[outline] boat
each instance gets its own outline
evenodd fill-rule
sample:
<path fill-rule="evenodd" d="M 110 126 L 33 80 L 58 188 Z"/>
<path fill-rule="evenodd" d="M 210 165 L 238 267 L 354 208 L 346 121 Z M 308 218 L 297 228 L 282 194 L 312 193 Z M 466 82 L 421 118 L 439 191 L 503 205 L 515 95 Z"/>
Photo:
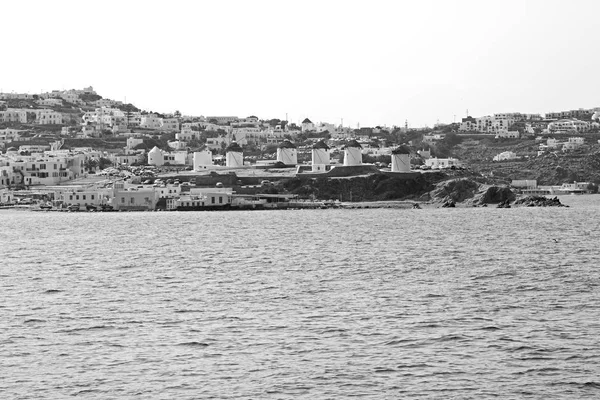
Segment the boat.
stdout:
<path fill-rule="evenodd" d="M 48 210 L 52 209 L 53 206 L 52 205 L 50 202 L 43 202 L 39 204 L 39 208 L 43 210 Z"/>

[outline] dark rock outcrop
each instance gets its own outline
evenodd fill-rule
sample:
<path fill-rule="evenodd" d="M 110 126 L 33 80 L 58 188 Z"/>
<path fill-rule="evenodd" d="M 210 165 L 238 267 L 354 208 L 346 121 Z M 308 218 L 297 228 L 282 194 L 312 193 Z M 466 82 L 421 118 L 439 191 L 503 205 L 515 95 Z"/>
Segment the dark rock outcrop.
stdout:
<path fill-rule="evenodd" d="M 462 202 L 473 197 L 475 193 L 479 190 L 480 184 L 470 179 L 464 178 L 457 179 L 454 179 L 442 182 L 438 184 L 436 189 L 431 193 L 431 197 L 439 199 L 445 202 Z"/>
<path fill-rule="evenodd" d="M 480 204 L 490 204 L 510 202 L 516 200 L 516 196 L 508 187 L 490 186 L 486 191 L 480 198 L 479 201 Z"/>
<path fill-rule="evenodd" d="M 528 196 L 523 198 L 522 198 L 515 201 L 514 204 L 515 205 L 526 207 L 569 207 L 566 205 L 562 204 L 558 198 L 556 197 L 549 199 L 544 196 Z"/>
<path fill-rule="evenodd" d="M 508 200 L 503 201 L 497 205 L 497 208 L 511 208 L 510 204 L 510 200 L 506 199 Z"/>

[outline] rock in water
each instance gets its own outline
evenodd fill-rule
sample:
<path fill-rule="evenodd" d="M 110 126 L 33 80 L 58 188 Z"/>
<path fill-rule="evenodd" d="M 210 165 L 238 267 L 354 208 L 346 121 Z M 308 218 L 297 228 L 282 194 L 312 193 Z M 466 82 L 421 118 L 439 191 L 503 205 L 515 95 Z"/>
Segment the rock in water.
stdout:
<path fill-rule="evenodd" d="M 563 205 L 557 197 L 549 199 L 544 196 L 528 196 L 523 198 L 522 198 L 515 201 L 513 204 L 528 207 L 568 207 L 567 205 Z"/>

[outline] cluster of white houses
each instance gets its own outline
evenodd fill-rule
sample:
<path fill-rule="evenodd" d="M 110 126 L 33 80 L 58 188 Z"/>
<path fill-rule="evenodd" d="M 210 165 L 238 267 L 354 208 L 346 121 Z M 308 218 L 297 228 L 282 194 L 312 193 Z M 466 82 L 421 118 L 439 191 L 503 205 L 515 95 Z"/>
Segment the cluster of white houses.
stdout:
<path fill-rule="evenodd" d="M 86 162 L 91 159 L 97 159 L 101 158 L 101 153 L 89 148 L 85 148 L 70 150 L 50 150 L 24 155 L 15 148 L 8 148 L 6 153 L 0 156 L 0 188 L 15 186 L 38 186 L 55 185 L 75 179 L 85 174 L 88 170 Z"/>
<path fill-rule="evenodd" d="M 46 125 L 59 125 L 63 124 L 63 114 L 50 109 L 21 109 L 9 108 L 3 111 L 0 111 L 0 122 L 9 123 L 31 124 Z"/>
<path fill-rule="evenodd" d="M 554 138 L 547 138 L 544 143 L 539 143 L 537 155 L 539 156 L 548 151 L 562 150 L 564 152 L 580 149 L 585 143 L 585 138 L 581 137 L 568 137 L 564 141 Z M 493 159 L 493 161 L 508 161 L 520 158 L 515 152 L 510 151 L 506 151 L 496 155 Z M 544 142 L 542 136 L 535 139 L 538 142 Z"/>
<path fill-rule="evenodd" d="M 516 138 L 520 137 L 520 132 L 514 128 L 515 124 L 520 123 L 524 130 L 525 134 L 533 135 L 537 127 L 547 133 L 581 133 L 590 131 L 593 128 L 600 128 L 600 108 L 593 108 L 556 112 L 546 113 L 544 117 L 539 114 L 507 113 L 502 113 L 475 118 L 470 116 L 463 118 L 458 128 L 459 132 L 472 132 L 494 134 L 498 137 L 509 138 Z"/>

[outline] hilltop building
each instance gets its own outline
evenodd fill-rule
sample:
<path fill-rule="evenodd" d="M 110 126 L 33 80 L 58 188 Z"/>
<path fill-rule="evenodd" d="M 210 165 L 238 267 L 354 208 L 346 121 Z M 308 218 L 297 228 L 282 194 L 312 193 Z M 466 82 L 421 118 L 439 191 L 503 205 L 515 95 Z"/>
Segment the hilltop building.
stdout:
<path fill-rule="evenodd" d="M 315 126 L 309 118 L 305 118 L 301 125 L 303 134 L 305 132 L 313 131 L 315 128 Z"/>
<path fill-rule="evenodd" d="M 577 120 L 578 119 L 562 119 L 560 120 L 554 121 L 548 124 L 547 132 L 554 133 L 560 133 L 577 132 L 577 133 L 589 131 L 591 126 L 590 122 Z"/>

